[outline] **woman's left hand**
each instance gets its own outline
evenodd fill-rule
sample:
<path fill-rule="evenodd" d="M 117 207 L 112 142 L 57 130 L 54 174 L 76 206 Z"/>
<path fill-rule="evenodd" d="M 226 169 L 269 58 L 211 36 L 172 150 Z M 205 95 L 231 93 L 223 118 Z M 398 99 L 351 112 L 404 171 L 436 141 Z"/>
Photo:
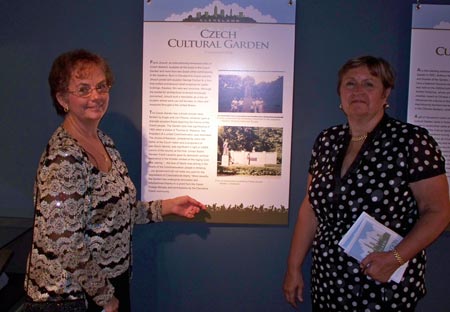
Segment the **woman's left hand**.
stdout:
<path fill-rule="evenodd" d="M 392 251 L 387 252 L 374 252 L 370 254 L 363 259 L 360 264 L 361 271 L 366 275 L 377 281 L 382 282 L 388 282 L 390 278 L 400 265 L 396 259 Z"/>
<path fill-rule="evenodd" d="M 171 214 L 180 216 L 188 218 L 194 218 L 196 214 L 202 210 L 206 209 L 205 205 L 194 199 L 189 196 L 185 195 L 186 196 L 182 196 L 164 200 L 162 202 L 162 215 L 166 215 Z"/>

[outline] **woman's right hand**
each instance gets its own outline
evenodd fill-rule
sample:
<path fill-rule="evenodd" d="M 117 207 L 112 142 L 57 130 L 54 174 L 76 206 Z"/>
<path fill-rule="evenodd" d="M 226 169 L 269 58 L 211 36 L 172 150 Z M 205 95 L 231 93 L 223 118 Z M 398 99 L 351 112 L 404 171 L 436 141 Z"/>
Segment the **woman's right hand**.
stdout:
<path fill-rule="evenodd" d="M 103 307 L 103 311 L 108 312 L 118 312 L 119 310 L 119 301 L 114 295 Z"/>
<path fill-rule="evenodd" d="M 303 302 L 303 295 L 304 283 L 303 276 L 301 271 L 291 270 L 288 269 L 285 275 L 283 286 L 283 288 L 286 300 L 294 307 L 297 308 L 297 301 Z"/>
<path fill-rule="evenodd" d="M 283 285 L 283 289 L 286 300 L 296 309 L 298 302 L 303 302 L 304 280 L 302 272 L 302 264 L 310 249 L 318 226 L 318 222 L 309 200 L 308 194 L 306 194 L 300 207 L 292 238 L 290 250 L 287 263 L 287 268 L 284 279 Z M 311 174 L 308 174 L 307 187 L 308 189 L 312 179 Z"/>

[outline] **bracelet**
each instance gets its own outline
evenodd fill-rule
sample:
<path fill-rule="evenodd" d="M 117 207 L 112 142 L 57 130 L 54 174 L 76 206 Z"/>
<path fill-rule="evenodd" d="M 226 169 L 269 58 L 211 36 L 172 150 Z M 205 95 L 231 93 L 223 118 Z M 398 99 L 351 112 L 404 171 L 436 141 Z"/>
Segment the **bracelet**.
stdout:
<path fill-rule="evenodd" d="M 394 249 L 396 248 L 392 249 L 393 254 L 395 258 L 400 265 L 400 266 L 404 264 L 405 262 L 396 249 Z"/>

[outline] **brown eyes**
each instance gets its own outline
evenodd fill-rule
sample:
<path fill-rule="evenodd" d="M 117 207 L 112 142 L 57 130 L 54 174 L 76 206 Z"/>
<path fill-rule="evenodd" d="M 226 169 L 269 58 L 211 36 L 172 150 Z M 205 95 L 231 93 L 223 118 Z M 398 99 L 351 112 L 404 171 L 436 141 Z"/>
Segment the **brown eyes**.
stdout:
<path fill-rule="evenodd" d="M 78 86 L 75 90 L 69 90 L 68 92 L 75 95 L 79 97 L 89 97 L 95 89 L 98 94 L 104 94 L 108 93 L 111 88 L 112 87 L 105 82 L 103 82 L 93 87 L 89 85 L 82 85 Z"/>

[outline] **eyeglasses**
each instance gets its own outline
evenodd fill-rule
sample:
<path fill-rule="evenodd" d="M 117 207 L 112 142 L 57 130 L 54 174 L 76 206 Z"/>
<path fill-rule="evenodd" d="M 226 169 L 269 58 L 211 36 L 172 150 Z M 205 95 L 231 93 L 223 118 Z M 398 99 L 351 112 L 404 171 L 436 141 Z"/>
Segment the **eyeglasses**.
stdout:
<path fill-rule="evenodd" d="M 105 82 L 103 82 L 93 87 L 84 84 L 77 87 L 77 89 L 72 91 L 68 90 L 67 92 L 79 97 L 89 97 L 92 93 L 94 89 L 100 94 L 104 94 L 109 93 L 110 88 L 112 87 Z"/>

